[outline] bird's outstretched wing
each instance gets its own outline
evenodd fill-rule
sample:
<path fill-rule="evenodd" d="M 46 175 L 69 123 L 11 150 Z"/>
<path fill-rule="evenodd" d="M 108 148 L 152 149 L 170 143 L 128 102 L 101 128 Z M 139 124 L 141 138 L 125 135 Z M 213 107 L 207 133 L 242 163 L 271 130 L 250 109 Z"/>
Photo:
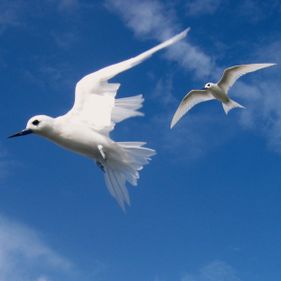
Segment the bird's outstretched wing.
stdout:
<path fill-rule="evenodd" d="M 248 64 L 233 66 L 225 69 L 223 75 L 218 83 L 219 86 L 227 93 L 229 89 L 236 81 L 238 79 L 243 75 L 252 72 L 256 71 L 260 69 L 269 67 L 275 65 L 275 63 L 263 63 L 259 64 Z"/>
<path fill-rule="evenodd" d="M 206 92 L 208 91 L 204 90 L 192 90 L 184 97 L 175 113 L 171 122 L 170 128 L 173 128 L 177 122 L 181 119 L 183 115 L 187 113 L 190 109 L 199 103 L 207 101 L 214 99 L 213 95 Z"/>
<path fill-rule="evenodd" d="M 142 62 L 156 52 L 171 45 L 184 38 L 189 30 L 188 28 L 186 30 L 141 54 L 132 58 L 104 68 L 90 74 L 82 78 L 76 85 L 74 106 L 67 114 L 87 124 L 94 129 L 107 134 L 114 128 L 115 123 L 119 122 L 127 118 L 143 114 L 137 111 L 142 105 L 143 99 L 141 95 L 127 98 L 115 99 L 116 93 L 121 84 L 115 83 L 108 83 L 108 80 L 120 73 L 133 67 Z"/>

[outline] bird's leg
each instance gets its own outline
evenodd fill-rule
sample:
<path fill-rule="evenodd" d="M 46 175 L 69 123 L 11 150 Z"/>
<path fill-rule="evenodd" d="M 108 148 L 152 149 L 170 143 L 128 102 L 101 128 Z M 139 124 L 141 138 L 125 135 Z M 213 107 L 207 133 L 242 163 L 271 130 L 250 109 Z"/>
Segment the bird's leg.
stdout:
<path fill-rule="evenodd" d="M 105 159 L 106 161 L 106 156 L 104 150 L 103 151 L 103 146 L 101 145 L 99 145 L 97 146 L 100 153 L 104 161 Z"/>
<path fill-rule="evenodd" d="M 96 160 L 96 165 L 104 172 L 105 172 L 104 167 L 101 162 L 97 161 Z"/>
<path fill-rule="evenodd" d="M 104 167 L 102 163 L 104 161 L 106 160 L 106 156 L 104 150 L 103 151 L 103 146 L 99 144 L 97 147 L 99 151 L 101 156 L 102 156 L 103 161 L 101 163 L 100 161 L 96 161 L 97 166 L 104 172 L 105 172 Z"/>

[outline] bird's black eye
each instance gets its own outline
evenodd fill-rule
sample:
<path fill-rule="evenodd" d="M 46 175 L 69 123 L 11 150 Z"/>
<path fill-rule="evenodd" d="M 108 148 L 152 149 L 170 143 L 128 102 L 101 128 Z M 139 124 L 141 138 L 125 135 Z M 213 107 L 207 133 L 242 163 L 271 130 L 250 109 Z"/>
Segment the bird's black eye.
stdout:
<path fill-rule="evenodd" d="M 38 126 L 40 122 L 41 121 L 35 120 L 32 122 L 33 125 Z"/>

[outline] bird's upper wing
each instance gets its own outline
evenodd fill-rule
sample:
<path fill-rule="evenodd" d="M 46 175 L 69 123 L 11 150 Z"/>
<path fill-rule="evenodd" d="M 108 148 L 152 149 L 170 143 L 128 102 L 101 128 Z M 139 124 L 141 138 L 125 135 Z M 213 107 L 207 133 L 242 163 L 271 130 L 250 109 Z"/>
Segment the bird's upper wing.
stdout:
<path fill-rule="evenodd" d="M 67 114 L 73 118 L 88 124 L 92 128 L 107 134 L 114 128 L 115 123 L 136 115 L 141 115 L 141 113 L 137 111 L 142 105 L 143 100 L 142 96 L 128 97 L 130 98 L 115 99 L 116 93 L 121 84 L 115 83 L 110 83 L 107 81 L 120 73 L 133 67 L 138 64 L 139 64 L 156 52 L 177 42 L 185 37 L 189 29 L 186 30 L 141 54 L 132 58 L 104 68 L 83 77 L 76 85 L 74 106 Z"/>
<path fill-rule="evenodd" d="M 207 101 L 214 99 L 213 95 L 209 93 L 208 94 L 206 90 L 192 90 L 184 97 L 175 113 L 171 122 L 170 128 L 173 128 L 177 122 L 181 119 L 184 114 L 186 113 L 193 107 L 199 103 Z"/>
<path fill-rule="evenodd" d="M 269 67 L 275 65 L 274 63 L 263 63 L 259 64 L 249 64 L 233 66 L 225 69 L 222 77 L 218 83 L 219 86 L 227 93 L 229 89 L 236 81 L 239 78 L 243 75 L 252 72 L 256 71 L 263 68 Z"/>

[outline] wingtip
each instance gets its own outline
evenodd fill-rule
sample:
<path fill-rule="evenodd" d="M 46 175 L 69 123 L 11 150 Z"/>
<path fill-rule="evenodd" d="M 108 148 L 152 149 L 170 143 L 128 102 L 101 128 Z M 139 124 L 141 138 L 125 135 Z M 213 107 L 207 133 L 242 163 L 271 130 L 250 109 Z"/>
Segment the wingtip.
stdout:
<path fill-rule="evenodd" d="M 181 32 L 177 34 L 173 37 L 171 38 L 173 39 L 177 41 L 178 41 L 186 37 L 191 28 L 189 27 L 187 28 Z"/>
<path fill-rule="evenodd" d="M 186 35 L 191 29 L 191 27 L 187 27 L 184 31 L 186 32 Z"/>
<path fill-rule="evenodd" d="M 175 113 L 171 121 L 170 128 L 171 129 L 173 129 L 176 124 L 177 124 L 182 117 L 184 115 L 180 114 L 179 110 L 180 106 L 179 107 Z"/>
<path fill-rule="evenodd" d="M 176 124 L 178 122 L 173 119 L 171 122 L 170 127 L 170 129 L 174 129 L 173 128 Z"/>
<path fill-rule="evenodd" d="M 262 68 L 266 68 L 275 66 L 276 65 L 278 64 L 276 63 L 265 63 L 261 64 L 262 66 Z"/>
<path fill-rule="evenodd" d="M 277 65 L 277 63 L 264 63 L 260 64 L 265 66 L 263 67 L 269 67 Z"/>
<path fill-rule="evenodd" d="M 186 37 L 189 32 L 191 29 L 189 26 L 188 28 L 187 28 L 179 34 L 180 36 L 181 34 L 182 38 Z"/>

